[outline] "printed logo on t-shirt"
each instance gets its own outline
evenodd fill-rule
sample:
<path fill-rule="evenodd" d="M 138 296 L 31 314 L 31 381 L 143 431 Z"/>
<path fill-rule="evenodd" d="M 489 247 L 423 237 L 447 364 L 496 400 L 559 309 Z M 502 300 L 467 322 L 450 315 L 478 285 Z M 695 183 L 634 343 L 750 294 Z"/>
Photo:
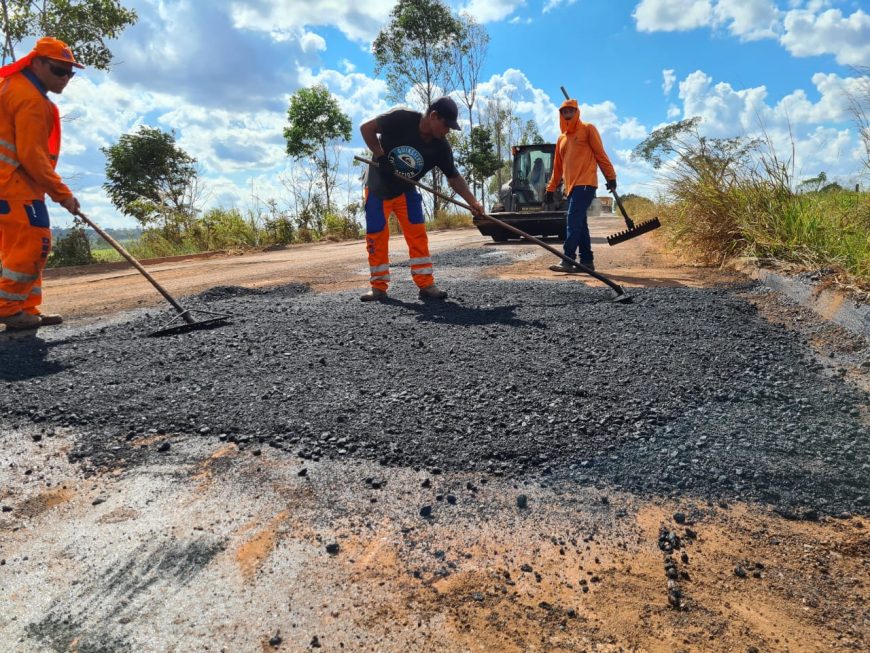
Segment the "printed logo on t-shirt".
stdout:
<path fill-rule="evenodd" d="M 399 146 L 390 151 L 390 158 L 397 172 L 402 175 L 407 177 L 412 178 L 422 172 L 424 163 L 423 157 L 420 152 L 410 146 Z"/>

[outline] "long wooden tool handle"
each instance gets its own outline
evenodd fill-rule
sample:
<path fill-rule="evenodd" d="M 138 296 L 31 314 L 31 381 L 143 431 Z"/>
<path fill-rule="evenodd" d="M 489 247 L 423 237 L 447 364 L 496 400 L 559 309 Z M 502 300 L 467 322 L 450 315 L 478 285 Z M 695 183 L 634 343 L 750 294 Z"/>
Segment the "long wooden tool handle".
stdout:
<path fill-rule="evenodd" d="M 483 217 L 531 242 L 535 243 L 575 267 L 606 284 L 619 295 L 624 294 L 624 290 L 617 284 L 580 263 L 576 262 L 546 243 L 515 227 L 484 212 Z M 406 178 L 395 172 L 396 176 L 404 181 L 429 192 L 444 200 L 467 210 L 473 213 L 472 208 L 467 204 L 454 199 L 431 188 L 415 180 Z M 378 163 L 359 156 L 354 156 L 356 160 L 376 167 Z"/>
<path fill-rule="evenodd" d="M 570 98 L 568 93 L 564 86 L 560 86 L 560 88 L 566 100 L 569 100 Z"/>
<path fill-rule="evenodd" d="M 95 231 L 123 257 L 141 273 L 170 304 L 179 312 L 184 320 L 189 324 L 195 321 L 189 314 L 149 272 L 118 242 L 83 213 L 79 210 L 75 215 L 80 218 Z"/>

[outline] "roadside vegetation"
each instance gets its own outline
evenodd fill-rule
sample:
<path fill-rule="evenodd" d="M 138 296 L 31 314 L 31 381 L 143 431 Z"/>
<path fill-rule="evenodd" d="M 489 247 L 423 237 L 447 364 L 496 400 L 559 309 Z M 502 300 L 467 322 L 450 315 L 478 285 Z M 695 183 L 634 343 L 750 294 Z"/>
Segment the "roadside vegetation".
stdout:
<path fill-rule="evenodd" d="M 720 264 L 737 256 L 750 256 L 776 263 L 790 263 L 809 269 L 825 269 L 840 276 L 840 282 L 870 291 L 870 193 L 845 188 L 827 179 L 825 173 L 797 183 L 790 162 L 779 159 L 770 142 L 742 138 L 716 139 L 703 136 L 698 132 L 699 118 L 692 118 L 656 130 L 635 149 L 635 155 L 649 162 L 662 173 L 663 193 L 655 202 L 642 198 L 628 198 L 629 212 L 640 219 L 656 215 L 660 216 L 669 244 L 683 254 L 710 264 Z"/>

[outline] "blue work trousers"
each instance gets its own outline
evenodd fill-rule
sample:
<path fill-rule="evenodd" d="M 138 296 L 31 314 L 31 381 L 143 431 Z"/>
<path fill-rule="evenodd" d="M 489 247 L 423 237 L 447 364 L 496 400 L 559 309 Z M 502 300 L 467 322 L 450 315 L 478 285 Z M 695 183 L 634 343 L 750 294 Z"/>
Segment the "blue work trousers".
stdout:
<path fill-rule="evenodd" d="M 591 244 L 591 238 L 588 223 L 587 212 L 596 195 L 597 188 L 593 186 L 576 186 L 571 190 L 568 203 L 566 236 L 563 247 L 565 255 L 575 261 L 578 249 L 581 263 L 593 263 L 593 254 Z"/>

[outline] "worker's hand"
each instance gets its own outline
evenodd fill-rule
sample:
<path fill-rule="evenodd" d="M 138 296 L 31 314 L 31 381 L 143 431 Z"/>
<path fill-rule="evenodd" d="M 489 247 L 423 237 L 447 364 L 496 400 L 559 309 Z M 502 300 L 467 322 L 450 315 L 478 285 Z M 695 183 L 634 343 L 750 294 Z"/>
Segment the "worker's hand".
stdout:
<path fill-rule="evenodd" d="M 72 214 L 77 215 L 80 210 L 80 206 L 79 202 L 75 196 L 72 196 L 60 202 L 61 206 L 62 206 Z"/>
<path fill-rule="evenodd" d="M 551 210 L 555 205 L 555 199 L 553 191 L 546 191 L 544 196 L 543 207 L 546 210 Z"/>
<path fill-rule="evenodd" d="M 378 168 L 383 178 L 390 178 L 394 177 L 396 171 L 394 166 L 388 155 L 385 154 L 377 158 Z"/>
<path fill-rule="evenodd" d="M 483 217 L 485 214 L 485 210 L 483 206 L 479 201 L 475 199 L 469 203 L 473 214 L 478 217 Z"/>
<path fill-rule="evenodd" d="M 606 184 L 605 186 L 608 191 L 615 191 L 617 187 L 617 181 L 614 177 L 614 179 L 608 180 L 607 179 Z"/>

